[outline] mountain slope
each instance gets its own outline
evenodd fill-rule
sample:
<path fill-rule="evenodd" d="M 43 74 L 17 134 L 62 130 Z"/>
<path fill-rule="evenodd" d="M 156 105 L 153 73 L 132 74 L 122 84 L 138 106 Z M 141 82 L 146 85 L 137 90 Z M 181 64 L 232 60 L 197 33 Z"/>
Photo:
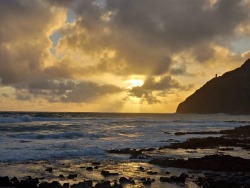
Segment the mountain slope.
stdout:
<path fill-rule="evenodd" d="M 203 86 L 190 96 L 183 102 L 178 105 L 176 113 L 216 113 L 239 114 L 250 114 L 250 59 L 248 59 L 242 66 L 219 77 L 214 78 L 209 81 Z"/>

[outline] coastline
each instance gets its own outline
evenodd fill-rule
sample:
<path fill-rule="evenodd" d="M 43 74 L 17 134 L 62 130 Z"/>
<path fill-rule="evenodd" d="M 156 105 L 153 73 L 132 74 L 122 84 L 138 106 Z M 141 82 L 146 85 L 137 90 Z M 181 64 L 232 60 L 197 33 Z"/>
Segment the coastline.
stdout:
<path fill-rule="evenodd" d="M 250 126 L 243 126 L 232 129 L 219 131 L 220 136 L 215 138 L 209 136 L 208 132 L 186 132 L 178 135 L 192 134 L 195 136 L 201 134 L 208 135 L 204 138 L 193 138 L 180 143 L 176 142 L 161 148 L 147 148 L 111 150 L 107 151 L 112 155 L 123 157 L 125 154 L 124 160 L 99 160 L 91 159 L 84 161 L 76 159 L 72 160 L 38 161 L 11 164 L 5 163 L 0 164 L 1 170 L 0 187 L 58 187 L 129 187 L 189 187 L 250 187 L 250 154 L 249 150 L 250 136 Z M 170 154 L 180 152 L 182 159 Z M 129 160 L 125 158 L 130 155 Z M 186 152 L 186 156 L 181 154 Z M 159 151 L 161 154 L 159 158 Z"/>

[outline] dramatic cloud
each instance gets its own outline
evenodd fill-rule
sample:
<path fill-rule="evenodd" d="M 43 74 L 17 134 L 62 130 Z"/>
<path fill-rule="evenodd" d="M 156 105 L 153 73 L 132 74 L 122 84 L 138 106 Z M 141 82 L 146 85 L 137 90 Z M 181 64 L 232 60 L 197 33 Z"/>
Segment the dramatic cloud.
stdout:
<path fill-rule="evenodd" d="M 192 0 L 186 1 L 178 0 L 43 0 L 0 0 L 0 97 L 14 101 L 11 105 L 18 101 L 28 105 L 36 100 L 45 106 L 57 103 L 57 109 L 64 105 L 88 104 L 87 108 L 94 110 L 109 110 L 113 109 L 101 104 L 113 104 L 117 109 L 125 111 L 129 109 L 130 104 L 141 104 L 143 109 L 164 109 L 167 102 L 170 111 L 174 111 L 177 104 L 206 81 L 216 74 L 221 74 L 240 65 L 245 59 L 250 57 L 248 43 L 243 45 L 242 41 L 250 41 L 250 2 L 246 0 Z M 135 83 L 139 80 L 140 85 Z M 98 102 L 99 106 L 95 106 Z"/>
<path fill-rule="evenodd" d="M 164 76 L 157 80 L 156 79 L 151 77 L 146 80 L 143 85 L 139 87 L 135 87 L 130 90 L 129 91 L 131 96 L 132 96 L 143 99 L 142 100 L 142 102 L 146 101 L 148 104 L 161 103 L 161 101 L 157 99 L 157 97 L 152 93 L 156 93 L 156 95 L 162 94 L 162 92 L 164 92 L 169 91 L 173 89 L 184 90 L 189 90 L 192 86 L 193 85 L 183 86 L 177 81 L 173 79 L 169 76 Z"/>
<path fill-rule="evenodd" d="M 66 95 L 62 97 L 62 102 L 73 102 L 77 103 L 94 101 L 95 100 L 101 97 L 106 97 L 106 95 L 111 94 L 112 94 L 123 91 L 121 89 L 112 85 L 103 85 L 101 86 L 97 84 L 88 82 L 89 83 L 80 83 L 76 85 L 74 89 L 67 93 L 66 94 Z"/>
<path fill-rule="evenodd" d="M 18 82 L 27 81 L 34 77 L 42 74 L 42 69 L 48 56 L 50 55 L 49 50 L 51 43 L 48 37 L 54 28 L 56 28 L 62 24 L 65 17 L 64 11 L 50 8 L 45 4 L 40 1 L 26 0 L 22 1 L 16 0 L 2 0 L 0 3 L 0 26 L 1 24 L 0 33 L 0 76 L 2 84 L 10 84 Z"/>
<path fill-rule="evenodd" d="M 72 1 L 71 5 L 67 4 L 74 11 L 77 23 L 60 31 L 66 35 L 60 42 L 61 47 L 65 45 L 74 48 L 82 49 L 82 53 L 100 54 L 106 49 L 115 51 L 115 59 L 106 58 L 105 62 L 101 57 L 98 66 L 109 61 L 115 62 L 109 66 L 114 67 L 124 61 L 125 63 L 124 71 L 111 72 L 119 74 L 139 74 L 162 75 L 169 71 L 169 68 L 172 63 L 171 59 L 172 55 L 183 51 L 187 51 L 193 54 L 198 62 L 203 62 L 214 56 L 213 44 L 228 46 L 230 41 L 227 39 L 234 35 L 238 26 L 249 18 L 249 11 L 245 7 L 244 1 L 238 0 L 218 0 L 213 6 L 209 0 L 196 0 L 186 1 L 178 0 L 174 1 L 170 0 L 160 0 L 156 3 L 151 0 L 125 0 L 127 1 L 119 0 L 115 1 L 111 0 L 105 0 L 101 7 L 99 2 L 103 1 Z M 110 71 L 110 69 L 104 69 L 103 71 Z M 59 3 L 58 0 L 53 2 Z"/>
<path fill-rule="evenodd" d="M 29 100 L 33 98 L 45 98 L 51 102 L 60 102 L 85 103 L 92 102 L 100 98 L 105 97 L 109 95 L 121 92 L 122 90 L 121 88 L 111 85 L 101 85 L 91 82 L 81 82 L 77 83 L 72 81 L 64 81 L 44 80 L 39 80 L 24 84 L 18 84 L 14 86 L 17 90 L 17 98 L 20 100 Z"/>

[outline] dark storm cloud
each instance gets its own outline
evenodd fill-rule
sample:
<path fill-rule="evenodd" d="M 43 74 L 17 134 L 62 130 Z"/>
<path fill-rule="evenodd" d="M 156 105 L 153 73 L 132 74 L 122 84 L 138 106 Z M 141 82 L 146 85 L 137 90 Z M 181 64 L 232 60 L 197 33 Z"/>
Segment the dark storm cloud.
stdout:
<path fill-rule="evenodd" d="M 144 83 L 143 88 L 147 89 L 148 90 L 156 90 L 154 91 L 161 90 L 166 90 L 174 88 L 181 88 L 181 86 L 177 81 L 173 79 L 169 76 L 164 76 L 158 81 L 157 81 L 153 78 L 148 78 Z"/>
<path fill-rule="evenodd" d="M 47 44 L 50 44 L 49 40 L 46 34 L 46 30 L 53 19 L 53 13 L 47 9 L 48 7 L 40 3 L 40 1 L 27 0 L 23 1 L 17 0 L 1 0 L 0 3 L 0 63 L 0 77 L 3 84 L 10 85 L 21 81 L 28 80 L 34 76 L 36 77 L 41 74 L 41 67 L 43 63 L 43 59 L 47 54 L 46 53 Z"/>
<path fill-rule="evenodd" d="M 129 96 L 131 96 L 136 97 L 141 99 L 141 103 L 145 102 L 149 104 L 153 104 L 160 103 L 162 102 L 156 98 L 152 93 L 152 91 L 147 90 L 142 87 L 136 87 L 132 88 L 129 92 Z"/>
<path fill-rule="evenodd" d="M 122 74 L 131 74 L 162 75 L 170 71 L 169 67 L 172 63 L 171 58 L 171 54 L 187 50 L 193 54 L 197 61 L 202 62 L 210 58 L 215 54 L 211 44 L 228 45 L 229 41 L 229 37 L 233 36 L 237 26 L 248 19 L 248 10 L 243 4 L 244 0 L 219 0 L 212 6 L 209 0 L 191 0 L 187 1 L 179 0 L 160 0 L 156 1 L 150 0 L 113 0 L 85 1 L 73 0 L 67 2 L 66 6 L 71 8 L 77 17 L 76 25 L 66 32 L 62 30 L 66 37 L 62 41 L 71 47 L 81 48 L 84 52 L 95 53 L 100 53 L 104 48 L 116 50 L 116 62 L 124 60 L 127 63 Z M 54 0 L 53 2 L 57 4 L 65 5 L 65 1 Z M 100 2 L 105 2 L 103 6 L 100 6 Z M 116 72 L 112 71 L 112 73 L 120 74 L 120 71 Z M 82 29 L 85 32 L 78 32 Z M 114 62 L 112 66 L 116 66 Z M 69 31 L 69 36 L 66 35 Z"/>
<path fill-rule="evenodd" d="M 75 103 L 86 102 L 90 102 L 95 100 L 106 95 L 117 93 L 122 91 L 122 89 L 112 85 L 99 85 L 95 83 L 89 82 L 84 82 L 86 83 L 81 83 L 77 84 L 75 88 L 69 92 L 63 97 L 61 98 L 62 102 L 71 102 Z"/>
<path fill-rule="evenodd" d="M 156 78 L 150 77 L 145 81 L 143 85 L 139 87 L 135 87 L 130 90 L 129 91 L 129 95 L 132 96 L 139 98 L 141 98 L 144 103 L 144 101 L 147 102 L 149 104 L 158 103 L 162 102 L 155 97 L 153 93 L 154 92 L 160 92 L 169 91 L 173 89 L 184 90 L 189 90 L 192 86 L 193 85 L 183 86 L 180 83 L 169 76 L 163 76 L 158 80 L 154 79 Z"/>
<path fill-rule="evenodd" d="M 243 20 L 247 18 L 248 10 L 243 6 L 241 0 L 219 0 L 214 6 L 209 7 L 209 0 L 191 0 L 187 1 L 179 0 L 158 0 L 157 2 L 150 0 L 126 0 L 128 1 L 118 0 L 116 1 L 110 0 L 106 2 L 108 9 L 117 11 L 116 15 L 112 21 L 112 23 L 118 27 L 131 32 L 141 42 L 151 46 L 167 45 L 169 49 L 174 51 L 184 49 L 192 46 L 195 44 L 204 43 L 204 41 L 208 41 L 217 37 L 224 37 L 233 34 L 235 27 Z"/>
<path fill-rule="evenodd" d="M 92 82 L 81 82 L 67 81 L 45 80 L 38 80 L 24 84 L 18 84 L 14 86 L 17 90 L 17 98 L 20 100 L 28 100 L 33 98 L 37 98 L 41 97 L 46 99 L 51 102 L 63 102 L 82 103 L 80 102 L 86 103 L 91 102 L 100 98 L 111 94 L 118 93 L 122 91 L 122 89 L 116 86 L 112 85 L 102 85 Z"/>

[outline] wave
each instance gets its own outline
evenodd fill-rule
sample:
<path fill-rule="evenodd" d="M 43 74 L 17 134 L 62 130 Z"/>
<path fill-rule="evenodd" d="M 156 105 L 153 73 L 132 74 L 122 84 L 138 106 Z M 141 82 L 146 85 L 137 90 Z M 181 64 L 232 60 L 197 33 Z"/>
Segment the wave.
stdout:
<path fill-rule="evenodd" d="M 18 134 L 14 134 L 6 135 L 9 137 L 19 139 L 39 139 L 43 140 L 50 139 L 69 139 L 86 138 L 98 138 L 105 137 L 105 135 L 101 134 L 86 133 L 74 132 L 60 132 L 62 133 L 46 134 L 34 134 L 26 133 Z"/>
<path fill-rule="evenodd" d="M 106 152 L 102 149 L 100 147 L 94 146 L 92 147 L 88 147 L 77 149 L 72 149 L 68 148 L 64 150 L 43 150 L 39 152 L 35 152 L 32 150 L 22 152 L 17 155 L 16 155 L 14 149 L 12 155 L 5 156 L 3 155 L 0 160 L 0 162 L 16 162 L 31 161 L 29 160 L 35 161 L 44 160 L 63 159 L 70 159 L 78 157 L 87 157 L 100 156 L 105 155 Z M 26 154 L 28 151 L 29 155 Z"/>
<path fill-rule="evenodd" d="M 24 116 L 14 117 L 0 117 L 0 123 L 16 123 L 29 122 L 46 121 L 67 121 L 72 119 L 66 118 L 55 118 L 49 117 L 51 118 L 47 117 L 34 117 L 27 115 L 22 115 Z"/>

